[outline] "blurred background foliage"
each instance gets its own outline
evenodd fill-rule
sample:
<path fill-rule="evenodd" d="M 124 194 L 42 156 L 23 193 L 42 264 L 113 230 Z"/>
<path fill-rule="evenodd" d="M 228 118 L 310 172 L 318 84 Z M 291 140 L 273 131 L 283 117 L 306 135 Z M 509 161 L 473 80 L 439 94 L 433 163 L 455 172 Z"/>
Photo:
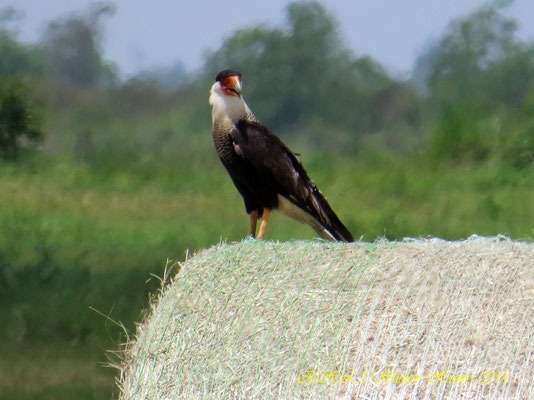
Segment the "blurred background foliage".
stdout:
<path fill-rule="evenodd" d="M 181 65 L 155 68 L 123 81 L 117 67 L 102 57 L 101 20 L 115 12 L 111 3 L 97 3 L 84 11 L 50 22 L 39 43 L 21 43 L 15 27 L 22 17 L 14 8 L 0 11 L 0 350 L 0 397 L 14 399 L 82 399 L 111 398 L 115 370 L 102 368 L 106 349 L 116 349 L 126 334 L 114 323 L 88 308 L 93 307 L 133 332 L 150 295 L 160 283 L 149 274 L 161 275 L 166 259 L 183 260 L 186 253 L 225 240 L 240 240 L 247 231 L 248 222 L 239 196 L 218 160 L 211 141 L 208 91 L 217 72 L 228 67 L 242 71 L 246 100 L 260 120 L 281 136 L 293 150 L 302 154 L 303 163 L 355 236 L 371 242 L 378 237 L 435 236 L 458 240 L 474 233 L 485 235 L 506 234 L 516 239 L 531 240 L 534 233 L 534 43 L 517 39 L 517 23 L 502 13 L 509 2 L 492 2 L 467 16 L 451 22 L 447 30 L 419 56 L 410 79 L 398 78 L 370 57 L 355 54 L 345 46 L 333 15 L 317 1 L 293 2 L 287 8 L 285 26 L 258 25 L 234 32 L 217 50 L 207 54 L 204 68 L 190 73 Z M 312 230 L 275 215 L 269 233 L 269 239 L 314 238 Z"/>

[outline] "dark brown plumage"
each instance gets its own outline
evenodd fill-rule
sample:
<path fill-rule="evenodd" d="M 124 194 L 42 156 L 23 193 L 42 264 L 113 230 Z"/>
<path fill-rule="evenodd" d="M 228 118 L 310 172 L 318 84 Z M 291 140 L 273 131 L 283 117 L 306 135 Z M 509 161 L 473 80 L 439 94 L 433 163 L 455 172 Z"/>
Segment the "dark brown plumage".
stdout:
<path fill-rule="evenodd" d="M 251 235 L 255 236 L 257 218 L 262 218 L 258 238 L 263 238 L 271 210 L 278 209 L 288 216 L 311 226 L 321 237 L 331 240 L 345 241 L 349 242 L 353 241 L 352 235 L 341 222 L 293 152 L 274 134 L 258 122 L 244 101 L 241 96 L 241 74 L 231 70 L 225 70 L 218 74 L 211 91 L 210 100 L 212 107 L 213 138 L 218 155 L 244 200 L 246 210 L 251 220 Z"/>

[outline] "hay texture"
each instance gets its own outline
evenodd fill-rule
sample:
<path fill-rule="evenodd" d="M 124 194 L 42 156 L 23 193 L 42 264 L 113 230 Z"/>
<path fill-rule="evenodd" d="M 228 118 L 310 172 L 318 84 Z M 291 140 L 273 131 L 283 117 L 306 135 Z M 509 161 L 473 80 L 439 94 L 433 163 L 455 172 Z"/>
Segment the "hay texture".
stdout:
<path fill-rule="evenodd" d="M 534 399 L 534 244 L 515 242 L 503 237 L 491 238 L 473 237 L 465 241 L 452 242 L 436 239 L 389 242 L 342 244 L 317 241 L 278 243 L 248 240 L 236 245 L 222 244 L 201 252 L 187 261 L 172 283 L 165 288 L 144 324 L 140 325 L 136 339 L 129 347 L 121 379 L 122 399 L 383 399 Z"/>

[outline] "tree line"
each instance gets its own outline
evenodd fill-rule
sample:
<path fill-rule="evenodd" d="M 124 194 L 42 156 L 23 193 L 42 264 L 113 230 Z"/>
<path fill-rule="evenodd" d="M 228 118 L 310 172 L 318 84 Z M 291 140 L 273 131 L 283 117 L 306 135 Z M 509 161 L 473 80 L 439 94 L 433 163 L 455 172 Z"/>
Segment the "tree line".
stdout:
<path fill-rule="evenodd" d="M 411 80 L 395 78 L 387 68 L 368 56 L 355 54 L 343 44 L 334 16 L 319 1 L 296 1 L 287 5 L 285 25 L 278 27 L 260 25 L 238 30 L 225 40 L 221 47 L 207 55 L 204 66 L 198 74 L 189 75 L 180 65 L 143 72 L 125 82 L 121 80 L 118 68 L 103 58 L 101 44 L 103 19 L 113 14 L 115 8 L 109 3 L 97 3 L 83 12 L 58 19 L 49 23 L 40 42 L 36 44 L 23 44 L 18 40 L 16 30 L 11 28 L 18 15 L 14 9 L 4 9 L 0 15 L 0 155 L 4 157 L 17 155 L 19 148 L 42 139 L 44 132 L 37 117 L 39 108 L 30 87 L 37 86 L 44 103 L 51 99 L 42 94 L 52 92 L 64 100 L 56 103 L 74 107 L 67 97 L 84 92 L 96 92 L 103 104 L 113 104 L 114 118 L 127 118 L 133 110 L 157 113 L 162 109 L 187 110 L 188 114 L 206 117 L 206 91 L 217 72 L 225 68 L 237 69 L 243 73 L 247 100 L 264 123 L 280 134 L 328 151 L 357 153 L 373 144 L 383 149 L 399 152 L 423 152 L 435 163 L 477 163 L 496 159 L 521 169 L 534 166 L 534 43 L 520 40 L 517 35 L 518 23 L 503 12 L 513 1 L 492 1 L 467 16 L 452 21 L 441 37 L 429 45 L 416 61 Z"/>

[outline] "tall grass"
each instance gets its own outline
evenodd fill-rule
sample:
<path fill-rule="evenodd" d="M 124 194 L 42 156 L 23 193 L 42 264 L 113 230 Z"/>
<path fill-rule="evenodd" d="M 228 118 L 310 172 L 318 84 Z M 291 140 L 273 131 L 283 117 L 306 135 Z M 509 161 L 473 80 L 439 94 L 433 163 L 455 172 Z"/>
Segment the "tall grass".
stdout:
<path fill-rule="evenodd" d="M 184 259 L 187 250 L 193 251 L 219 242 L 240 240 L 247 234 L 248 222 L 241 199 L 208 143 L 199 145 L 203 152 L 184 152 L 175 160 L 163 157 L 146 160 L 126 159 L 112 166 L 103 160 L 89 164 L 61 156 L 35 156 L 17 163 L 0 164 L 0 334 L 0 350 L 5 356 L 0 364 L 0 376 L 9 379 L 10 385 L 0 389 L 0 397 L 45 399 L 62 397 L 56 393 L 69 393 L 80 399 L 100 398 L 111 390 L 113 372 L 96 366 L 98 361 L 105 362 L 105 349 L 116 348 L 122 330 L 88 308 L 93 307 L 132 330 L 147 302 L 149 292 L 158 285 L 149 279 L 151 272 L 160 275 L 167 259 Z M 498 162 L 479 165 L 435 166 L 423 157 L 393 156 L 376 152 L 354 156 L 306 152 L 301 158 L 309 173 L 356 238 L 372 241 L 381 236 L 396 240 L 406 236 L 436 236 L 452 239 L 464 238 L 474 233 L 482 235 L 506 234 L 516 239 L 529 240 L 534 235 L 531 217 L 534 213 L 534 171 L 526 169 L 515 169 Z M 275 240 L 310 239 L 316 237 L 311 229 L 275 213 L 270 223 L 266 238 Z M 71 372 L 73 368 L 81 370 L 90 384 L 84 387 Z M 38 358 L 44 368 L 35 371 L 28 367 Z"/>

